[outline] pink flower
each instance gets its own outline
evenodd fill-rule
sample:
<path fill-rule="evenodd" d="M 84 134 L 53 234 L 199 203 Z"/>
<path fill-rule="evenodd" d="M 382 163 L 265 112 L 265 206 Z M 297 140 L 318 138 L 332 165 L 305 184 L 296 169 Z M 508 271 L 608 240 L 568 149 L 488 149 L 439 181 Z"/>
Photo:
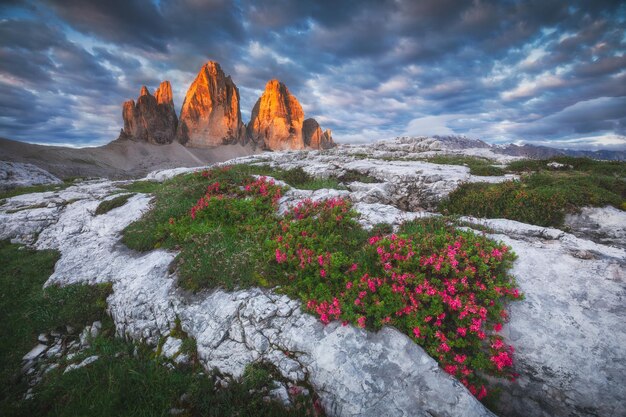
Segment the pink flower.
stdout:
<path fill-rule="evenodd" d="M 499 352 L 499 353 L 491 357 L 490 359 L 496 366 L 499 371 L 500 371 L 505 367 L 512 366 L 512 360 L 508 353 L 509 352 Z"/>
<path fill-rule="evenodd" d="M 454 360 L 460 364 L 464 362 L 466 362 L 465 361 L 467 357 L 466 355 L 456 354 L 454 358 Z"/>
<path fill-rule="evenodd" d="M 462 336 L 465 337 L 467 333 L 467 329 L 466 328 L 462 328 L 460 327 L 458 328 L 457 329 L 457 333 Z"/>
<path fill-rule="evenodd" d="M 365 327 L 366 319 L 364 316 L 362 316 L 357 319 L 357 320 L 359 327 L 363 328 Z"/>
<path fill-rule="evenodd" d="M 321 269 L 320 272 L 320 276 L 322 277 L 326 277 L 326 271 L 323 269 Z"/>
<path fill-rule="evenodd" d="M 492 342 L 491 347 L 494 349 L 499 350 L 503 348 L 504 346 L 504 344 L 501 339 L 496 339 Z"/>
<path fill-rule="evenodd" d="M 493 328 L 495 332 L 500 332 L 502 329 L 502 324 L 500 323 L 496 323 L 498 324 L 495 324 Z"/>
<path fill-rule="evenodd" d="M 414 327 L 413 329 L 413 333 L 417 339 L 418 337 L 419 339 L 421 332 L 419 327 L 418 327 Z"/>
<path fill-rule="evenodd" d="M 457 371 L 457 366 L 455 365 L 446 365 L 443 370 L 451 375 L 455 375 Z"/>
<path fill-rule="evenodd" d="M 352 288 L 353 284 L 350 280 L 349 282 L 346 283 L 346 289 L 348 289 L 348 290 Z"/>
<path fill-rule="evenodd" d="M 486 396 L 487 396 L 487 391 L 484 385 L 482 385 L 480 390 L 477 395 L 477 399 L 480 400 Z"/>

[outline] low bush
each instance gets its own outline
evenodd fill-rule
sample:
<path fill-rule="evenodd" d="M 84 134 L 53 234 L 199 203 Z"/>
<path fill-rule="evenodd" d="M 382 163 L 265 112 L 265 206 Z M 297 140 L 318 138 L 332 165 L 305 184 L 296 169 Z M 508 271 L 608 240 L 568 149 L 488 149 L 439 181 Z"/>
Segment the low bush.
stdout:
<path fill-rule="evenodd" d="M 508 270 L 515 257 L 506 246 L 469 232 L 460 231 L 442 221 L 431 220 L 406 223 L 398 234 L 365 236 L 355 221 L 356 214 L 345 200 L 335 199 L 319 203 L 306 201 L 296 206 L 282 221 L 268 248 L 266 256 L 272 258 L 273 269 L 268 279 L 277 281 L 285 293 L 301 298 L 310 312 L 317 315 L 323 323 L 338 320 L 375 330 L 385 325 L 394 326 L 409 336 L 437 360 L 445 371 L 455 376 L 481 400 L 488 395 L 487 383 L 483 375 L 512 378 L 512 347 L 506 345 L 498 334 L 507 317 L 504 301 L 518 299 L 520 295 Z"/>

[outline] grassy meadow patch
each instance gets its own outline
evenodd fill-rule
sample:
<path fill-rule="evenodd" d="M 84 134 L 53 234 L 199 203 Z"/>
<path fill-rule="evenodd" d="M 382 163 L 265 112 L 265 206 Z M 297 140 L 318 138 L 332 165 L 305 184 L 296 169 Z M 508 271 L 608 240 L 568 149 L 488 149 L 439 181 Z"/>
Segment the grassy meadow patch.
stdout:
<path fill-rule="evenodd" d="M 300 396 L 295 407 L 288 409 L 276 400 L 268 400 L 267 396 L 272 387 L 276 376 L 261 364 L 249 366 L 241 380 L 230 382 L 227 388 L 217 388 L 215 375 L 205 373 L 200 366 L 167 368 L 162 360 L 156 357 L 151 349 L 104 334 L 94 340 L 83 356 L 97 355 L 99 359 L 87 366 L 66 373 L 60 368 L 50 371 L 35 389 L 33 399 L 19 404 L 11 415 L 20 416 L 85 416 L 96 417 L 123 416 L 170 417 L 172 409 L 178 410 L 184 416 L 233 416 L 250 417 L 261 416 L 274 417 L 321 416 L 322 412 L 316 412 L 311 396 Z"/>
<path fill-rule="evenodd" d="M 37 185 L 22 187 L 18 187 L 3 191 L 0 191 L 0 200 L 16 196 L 25 194 L 45 192 L 52 191 L 60 191 L 72 185 L 74 185 L 75 181 L 80 180 L 77 178 L 71 178 L 69 179 L 63 180 L 63 182 L 59 184 L 49 184 Z"/>
<path fill-rule="evenodd" d="M 51 286 L 43 290 L 43 284 L 52 273 L 59 254 L 55 250 L 36 251 L 4 241 L 0 241 L 0 283 L 3 290 L 0 294 L 0 334 L 4 335 L 0 339 L 0 414 L 9 415 L 7 410 L 11 410 L 26 388 L 20 374 L 22 356 L 28 352 L 37 342 L 38 333 L 59 329 L 67 324 L 78 329 L 97 320 L 105 320 L 106 298 L 110 291 L 110 285 L 89 286 L 83 285 L 73 285 L 65 287 Z"/>
<path fill-rule="evenodd" d="M 107 213 L 112 210 L 116 208 L 120 207 L 126 204 L 127 202 L 134 194 L 125 194 L 106 200 L 102 201 L 98 206 L 95 211 L 95 215 L 99 215 Z"/>
<path fill-rule="evenodd" d="M 585 206 L 594 206 L 598 207 L 610 205 L 623 210 L 626 202 L 626 163 L 598 161 L 582 158 L 561 157 L 543 161 L 529 160 L 518 161 L 510 164 L 508 169 L 522 174 L 520 181 L 510 181 L 497 184 L 478 183 L 464 184 L 452 193 L 439 206 L 439 211 L 446 214 L 463 215 L 490 218 L 505 218 L 542 226 L 561 227 L 566 214 L 574 212 Z M 554 161 L 566 166 L 561 168 L 549 168 L 548 163 Z"/>

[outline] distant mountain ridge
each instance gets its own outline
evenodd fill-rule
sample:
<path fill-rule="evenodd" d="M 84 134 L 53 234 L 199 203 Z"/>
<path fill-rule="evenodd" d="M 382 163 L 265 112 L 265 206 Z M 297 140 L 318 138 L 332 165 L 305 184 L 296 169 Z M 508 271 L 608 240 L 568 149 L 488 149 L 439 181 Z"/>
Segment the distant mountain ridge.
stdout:
<path fill-rule="evenodd" d="M 588 150 L 572 150 L 536 145 L 527 144 L 521 145 L 510 144 L 502 145 L 493 145 L 478 139 L 473 139 L 462 136 L 443 136 L 435 135 L 434 138 L 456 149 L 479 148 L 487 148 L 494 152 L 505 155 L 522 157 L 534 159 L 545 159 L 558 156 L 587 157 L 593 159 L 626 161 L 626 151 L 618 150 L 598 150 L 594 151 Z"/>

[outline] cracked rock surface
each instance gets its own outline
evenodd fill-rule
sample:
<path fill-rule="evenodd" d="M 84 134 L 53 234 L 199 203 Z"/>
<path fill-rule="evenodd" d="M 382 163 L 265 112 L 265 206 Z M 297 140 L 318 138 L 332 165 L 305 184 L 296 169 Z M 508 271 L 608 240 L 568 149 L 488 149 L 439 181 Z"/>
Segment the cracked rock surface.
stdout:
<path fill-rule="evenodd" d="M 626 403 L 626 360 L 626 330 L 623 325 L 626 314 L 626 251 L 585 240 L 556 229 L 537 227 L 509 220 L 465 219 L 493 229 L 490 237 L 511 246 L 519 258 L 514 264 L 512 272 L 526 299 L 509 305 L 510 319 L 501 333 L 509 343 L 515 347 L 515 364 L 520 377 L 515 383 L 500 382 L 504 392 L 499 403 L 504 415 L 527 416 L 614 416 L 622 414 Z"/>
<path fill-rule="evenodd" d="M 317 392 L 330 416 L 492 416 L 458 381 L 443 372 L 419 346 L 391 327 L 374 333 L 333 322 L 326 326 L 300 309 L 300 302 L 267 290 L 255 288 L 231 292 L 216 290 L 192 295 L 180 289 L 168 267 L 177 253 L 161 250 L 138 254 L 120 243 L 120 232 L 149 208 L 150 196 L 137 194 L 124 205 L 100 216 L 92 215 L 100 201 L 116 189 L 116 182 L 103 181 L 82 183 L 59 192 L 25 195 L 12 198 L 0 207 L 0 238 L 33 244 L 38 249 L 56 248 L 62 254 L 47 284 L 113 282 L 113 292 L 107 301 L 119 335 L 156 345 L 161 337 L 168 335 L 178 317 L 183 331 L 196 340 L 199 359 L 207 369 L 216 368 L 225 375 L 240 376 L 247 364 L 261 359 L 273 363 L 285 379 L 308 382 Z M 489 228 L 490 236 L 511 246 L 518 256 L 513 272 L 526 299 L 509 305 L 511 320 L 502 331 L 508 342 L 516 348 L 515 363 L 520 376 L 517 383 L 500 382 L 503 392 L 499 407 L 504 416 L 610 416 L 622 414 L 626 398 L 626 329 L 623 325 L 626 314 L 626 251 L 557 230 L 512 221 L 465 218 L 469 222 Z M 281 201 L 281 210 L 303 198 L 321 199 L 339 195 L 351 197 L 365 227 L 384 222 L 395 225 L 412 218 L 435 214 L 422 211 L 404 211 L 400 194 L 394 195 L 393 181 L 426 184 L 430 187 L 416 198 L 417 205 L 427 207 L 423 200 L 443 195 L 453 186 L 448 176 L 457 175 L 468 181 L 467 168 L 436 165 L 413 160 L 390 164 L 374 161 L 358 168 L 383 181 L 379 184 L 349 184 L 348 190 L 289 191 Z M 356 167 L 367 159 L 342 160 L 336 155 L 311 151 L 309 163 L 299 153 L 287 152 L 240 159 L 250 162 L 272 163 L 283 168 L 299 166 L 320 176 Z M 151 173 L 150 178 L 162 180 L 187 169 Z M 420 172 L 441 180 L 419 180 Z M 378 198 L 366 192 L 376 185 Z M 30 207 L 46 202 L 46 207 Z"/>

